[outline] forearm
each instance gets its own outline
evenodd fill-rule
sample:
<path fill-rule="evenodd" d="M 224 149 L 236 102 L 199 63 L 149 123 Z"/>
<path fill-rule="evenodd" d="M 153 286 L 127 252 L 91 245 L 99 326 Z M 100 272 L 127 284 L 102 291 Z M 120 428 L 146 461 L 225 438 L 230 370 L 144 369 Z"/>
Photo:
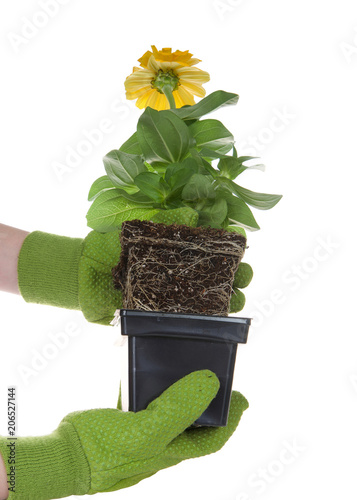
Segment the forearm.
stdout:
<path fill-rule="evenodd" d="M 21 295 L 26 302 L 38 304 L 42 304 L 76 310 L 81 310 L 88 321 L 108 325 L 113 318 L 115 310 L 121 306 L 122 302 L 121 292 L 113 287 L 111 269 L 117 264 L 120 254 L 119 235 L 115 232 L 104 234 L 93 231 L 89 233 L 85 239 L 63 236 L 37 231 L 29 233 L 0 224 L 0 291 L 9 291 Z"/>
<path fill-rule="evenodd" d="M 0 225 L 0 291 L 11 292 L 9 293 L 20 294 L 18 283 L 18 277 L 17 268 L 19 252 L 26 237 L 29 233 L 25 231 L 1 224 Z"/>
<path fill-rule="evenodd" d="M 7 477 L 6 470 L 3 458 L 1 452 L 0 455 L 0 500 L 4 500 L 8 498 L 8 494 Z"/>

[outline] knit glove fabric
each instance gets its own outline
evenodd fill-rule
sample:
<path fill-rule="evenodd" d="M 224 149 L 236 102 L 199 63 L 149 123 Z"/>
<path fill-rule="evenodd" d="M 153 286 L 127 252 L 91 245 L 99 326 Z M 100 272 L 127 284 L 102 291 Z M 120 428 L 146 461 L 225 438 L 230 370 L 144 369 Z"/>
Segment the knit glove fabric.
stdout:
<path fill-rule="evenodd" d="M 93 494 L 99 492 L 108 492 L 131 486 L 163 469 L 177 464 L 183 460 L 202 456 L 219 451 L 236 429 L 243 412 L 248 406 L 246 399 L 239 393 L 233 391 L 227 428 L 189 428 L 208 406 L 219 390 L 219 379 L 209 370 L 201 370 L 190 374 L 178 381 L 165 391 L 144 410 L 137 413 L 123 412 L 117 409 L 98 409 L 71 413 L 62 420 L 57 430 L 48 436 L 20 438 L 16 439 L 15 448 L 16 471 L 14 492 L 10 491 L 9 500 L 45 500 L 74 495 Z M 8 474 L 10 474 L 8 440 L 0 437 L 0 450 L 6 464 Z"/>
<path fill-rule="evenodd" d="M 38 231 L 34 231 L 27 236 L 20 251 L 18 263 L 18 283 L 21 294 L 27 302 L 50 305 L 64 308 L 81 310 L 88 321 L 100 324 L 109 325 L 114 316 L 115 310 L 122 308 L 122 295 L 120 291 L 114 289 L 111 270 L 118 263 L 120 256 L 119 232 L 101 233 L 92 230 L 85 239 L 64 237 Z M 237 272 L 231 304 L 231 313 L 240 311 L 244 307 L 245 297 L 239 289 L 248 285 L 253 275 L 251 267 L 247 264 L 241 263 Z M 191 225 L 198 224 L 192 215 L 193 209 L 180 208 L 159 214 L 157 218 L 153 218 L 153 222 L 176 223 Z"/>

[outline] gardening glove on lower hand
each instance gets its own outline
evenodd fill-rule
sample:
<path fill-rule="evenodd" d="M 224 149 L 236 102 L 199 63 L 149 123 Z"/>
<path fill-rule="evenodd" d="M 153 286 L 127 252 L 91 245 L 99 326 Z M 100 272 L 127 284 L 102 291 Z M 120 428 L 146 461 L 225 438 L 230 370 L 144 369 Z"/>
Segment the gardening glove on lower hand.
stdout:
<path fill-rule="evenodd" d="M 71 238 L 36 231 L 29 234 L 26 238 L 21 249 L 18 262 L 18 282 L 21 295 L 28 302 L 44 304 L 71 309 L 81 310 L 88 321 L 101 324 L 109 325 L 113 318 L 116 310 L 122 308 L 122 296 L 119 290 L 114 289 L 111 270 L 118 263 L 120 256 L 119 232 L 101 233 L 92 230 L 85 239 Z M 182 208 L 159 213 L 152 220 L 156 222 L 184 224 L 193 226 L 197 225 L 197 212 L 189 208 Z M 241 271 L 242 263 L 237 271 L 236 278 L 240 277 L 234 286 L 230 312 L 237 312 L 243 308 L 245 300 L 244 296 L 239 289 L 249 284 L 252 276 L 252 271 L 249 265 L 245 263 L 245 272 Z"/>
<path fill-rule="evenodd" d="M 93 494 L 99 492 L 108 492 L 131 486 L 163 469 L 177 464 L 183 460 L 202 456 L 219 451 L 236 429 L 243 412 L 248 406 L 246 399 L 239 393 L 233 391 L 227 427 L 215 428 L 188 428 L 203 412 L 217 393 L 219 386 L 219 381 L 213 373 L 207 370 L 202 370 L 186 376 L 174 384 L 155 400 L 144 410 L 137 413 L 125 412 L 115 409 L 101 409 L 70 413 L 62 421 L 56 431 L 45 437 L 18 438 L 14 445 L 16 456 L 15 493 L 10 491 L 9 500 L 45 500 L 74 495 Z M 8 462 L 8 440 L 0 437 L 0 447 L 9 475 L 10 469 Z"/>

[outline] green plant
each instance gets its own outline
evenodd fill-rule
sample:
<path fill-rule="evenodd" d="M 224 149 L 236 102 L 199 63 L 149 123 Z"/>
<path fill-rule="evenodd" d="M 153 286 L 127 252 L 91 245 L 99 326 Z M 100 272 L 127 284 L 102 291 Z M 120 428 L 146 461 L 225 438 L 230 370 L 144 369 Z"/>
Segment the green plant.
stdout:
<path fill-rule="evenodd" d="M 235 105 L 238 101 L 238 95 L 217 90 L 196 104 L 160 111 L 147 107 L 139 119 L 136 132 L 117 150 L 110 151 L 104 158 L 106 174 L 95 181 L 91 186 L 88 199 L 93 202 L 87 214 L 88 226 L 100 232 L 108 232 L 118 229 L 124 221 L 134 219 L 151 220 L 164 211 L 183 208 L 188 208 L 197 213 L 199 226 L 207 226 L 239 231 L 242 226 L 250 230 L 260 229 L 249 206 L 263 210 L 271 209 L 280 201 L 281 195 L 259 193 L 253 192 L 235 183 L 235 179 L 247 169 L 257 168 L 261 169 L 262 165 L 246 166 L 246 162 L 255 158 L 248 156 L 238 156 L 232 133 L 217 119 L 201 119 L 207 114 L 227 105 Z M 213 167 L 212 162 L 217 160 L 217 165 Z"/>

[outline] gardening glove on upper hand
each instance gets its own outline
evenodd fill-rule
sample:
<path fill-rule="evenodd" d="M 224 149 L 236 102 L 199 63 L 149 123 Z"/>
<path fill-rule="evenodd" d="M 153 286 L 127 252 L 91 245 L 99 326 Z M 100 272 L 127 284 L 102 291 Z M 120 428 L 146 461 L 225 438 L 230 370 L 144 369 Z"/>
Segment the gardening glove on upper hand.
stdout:
<path fill-rule="evenodd" d="M 21 295 L 28 302 L 44 304 L 71 309 L 81 310 L 88 321 L 101 324 L 109 325 L 113 318 L 116 310 L 122 308 L 122 296 L 120 291 L 114 288 L 113 283 L 111 269 L 117 265 L 120 257 L 120 247 L 118 231 L 103 234 L 92 230 L 85 239 L 71 238 L 36 231 L 29 234 L 26 238 L 21 249 L 18 262 L 18 282 Z M 197 212 L 189 208 L 182 208 L 159 213 L 152 220 L 156 222 L 184 224 L 193 226 L 197 224 Z M 235 276 L 241 276 L 235 286 L 231 304 L 231 312 L 237 312 L 243 308 L 245 300 L 244 295 L 238 289 L 248 285 L 252 276 L 251 268 L 246 263 L 245 272 L 241 271 L 242 263 Z"/>
<path fill-rule="evenodd" d="M 230 303 L 230 313 L 234 313 L 238 312 L 242 310 L 245 304 L 246 299 L 244 293 L 240 289 L 247 287 L 250 283 L 253 277 L 253 271 L 251 266 L 247 263 L 241 262 L 237 271 L 234 278 L 233 287 L 233 292 Z"/>
<path fill-rule="evenodd" d="M 174 384 L 155 400 L 144 410 L 137 413 L 125 412 L 115 409 L 101 409 L 70 413 L 62 421 L 57 430 L 48 436 L 20 438 L 15 442 L 16 465 L 15 494 L 10 491 L 9 500 L 45 500 L 74 495 L 80 495 L 112 491 L 131 486 L 163 469 L 177 464 L 183 460 L 203 456 L 217 451 L 225 444 L 236 428 L 243 412 L 248 406 L 246 399 L 239 393 L 233 391 L 227 427 L 215 428 L 195 428 L 187 429 L 204 411 L 217 393 L 219 386 L 219 381 L 213 373 L 207 370 L 202 370 L 186 376 Z M 7 439 L 0 437 L 0 448 L 9 474 Z"/>

